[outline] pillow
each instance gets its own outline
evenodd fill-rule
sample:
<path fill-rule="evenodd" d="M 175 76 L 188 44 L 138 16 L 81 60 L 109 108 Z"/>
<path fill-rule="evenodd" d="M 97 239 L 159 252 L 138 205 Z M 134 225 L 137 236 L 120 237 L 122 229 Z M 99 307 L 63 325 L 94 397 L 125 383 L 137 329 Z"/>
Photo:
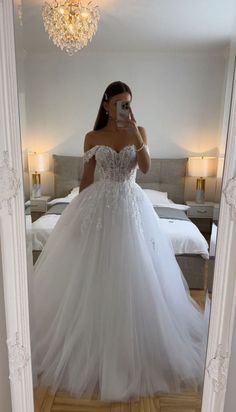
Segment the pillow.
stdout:
<path fill-rule="evenodd" d="M 168 199 L 167 192 L 163 192 L 151 189 L 142 189 L 147 195 L 152 203 L 153 206 L 165 207 L 169 207 L 169 208 L 181 210 L 185 211 L 189 209 L 191 207 L 187 205 L 174 203 L 171 199 Z"/>
<path fill-rule="evenodd" d="M 79 192 L 77 194 L 76 190 L 74 193 L 70 193 L 66 196 L 61 198 L 55 198 L 48 202 L 48 205 L 52 206 L 53 205 L 59 203 L 69 203 L 77 196 Z"/>
<path fill-rule="evenodd" d="M 173 203 L 168 199 L 168 195 L 167 192 L 163 192 L 152 189 L 141 189 L 144 191 L 151 201 L 153 205 L 153 206 L 157 206 L 161 203 L 166 204 Z"/>
<path fill-rule="evenodd" d="M 78 194 L 79 192 L 79 186 L 72 188 L 72 191 L 71 189 L 70 194 L 74 194 L 74 193 Z"/>
<path fill-rule="evenodd" d="M 162 204 L 160 203 L 157 205 L 156 206 L 168 208 L 181 210 L 186 211 L 190 208 L 190 206 L 182 204 L 177 204 L 173 202 L 172 202 L 168 204 Z"/>

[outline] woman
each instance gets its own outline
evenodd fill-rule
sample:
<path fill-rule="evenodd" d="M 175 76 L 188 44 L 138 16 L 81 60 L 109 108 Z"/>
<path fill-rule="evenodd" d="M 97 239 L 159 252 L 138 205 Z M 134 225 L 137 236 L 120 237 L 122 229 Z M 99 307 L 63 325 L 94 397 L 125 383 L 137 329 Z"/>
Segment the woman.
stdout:
<path fill-rule="evenodd" d="M 63 389 L 80 398 L 96 398 L 104 400 L 122 401 L 165 392 L 173 392 L 202 387 L 209 309 L 209 300 L 204 314 L 190 296 L 188 287 L 177 262 L 170 242 L 161 230 L 159 220 L 148 197 L 135 181 L 137 167 L 145 174 L 151 165 L 145 129 L 137 126 L 131 109 L 131 117 L 123 128 L 118 128 L 116 122 L 116 105 L 119 100 L 131 102 L 132 95 L 128 86 L 121 82 L 114 82 L 108 86 L 103 96 L 94 130 L 86 135 L 84 145 L 84 170 L 79 193 L 66 208 L 47 242 L 35 266 L 34 287 L 35 320 L 32 326 L 32 347 L 35 384 L 48 385 L 53 392 Z M 95 164 L 98 172 L 98 181 L 94 180 Z"/>

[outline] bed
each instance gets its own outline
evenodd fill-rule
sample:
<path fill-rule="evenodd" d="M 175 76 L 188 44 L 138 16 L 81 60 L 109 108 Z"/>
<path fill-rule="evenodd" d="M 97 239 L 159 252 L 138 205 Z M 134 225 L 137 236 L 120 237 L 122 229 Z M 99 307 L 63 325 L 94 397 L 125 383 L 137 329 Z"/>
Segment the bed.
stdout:
<path fill-rule="evenodd" d="M 163 229 L 168 236 L 170 238 L 176 255 L 189 254 L 199 255 L 204 259 L 209 259 L 208 244 L 207 242 L 197 227 L 191 221 L 187 216 L 184 210 L 174 207 L 181 206 L 173 202 L 170 204 L 154 203 L 153 206 L 155 211 L 160 218 L 160 222 Z M 61 198 L 56 198 L 49 202 L 48 203 L 48 210 L 44 215 L 32 223 L 32 234 L 33 250 L 42 250 L 50 234 L 66 207 L 79 192 L 79 188 L 74 188 L 71 194 Z M 156 192 L 148 189 L 143 189 L 150 199 L 148 191 Z"/>
<path fill-rule="evenodd" d="M 205 239 L 196 226 L 192 223 L 183 210 L 176 213 L 175 207 L 163 205 L 154 202 L 153 206 L 156 212 L 161 219 L 161 223 L 164 230 L 171 239 L 177 260 L 191 289 L 211 289 L 212 285 L 208 283 L 209 273 L 209 254 L 208 245 Z M 53 201 L 49 202 L 49 209 L 47 213 L 32 223 L 32 236 L 34 260 L 35 262 L 47 239 L 54 227 L 64 209 L 78 192 L 78 187 L 83 171 L 83 157 L 69 156 L 53 155 L 54 173 L 54 197 Z M 172 203 L 182 205 L 184 204 L 184 185 L 186 172 L 187 158 L 181 159 L 160 159 L 152 158 L 151 167 L 148 173 L 144 174 L 138 169 L 136 181 L 145 191 L 152 191 L 166 193 Z M 95 181 L 99 178 L 95 169 Z"/>

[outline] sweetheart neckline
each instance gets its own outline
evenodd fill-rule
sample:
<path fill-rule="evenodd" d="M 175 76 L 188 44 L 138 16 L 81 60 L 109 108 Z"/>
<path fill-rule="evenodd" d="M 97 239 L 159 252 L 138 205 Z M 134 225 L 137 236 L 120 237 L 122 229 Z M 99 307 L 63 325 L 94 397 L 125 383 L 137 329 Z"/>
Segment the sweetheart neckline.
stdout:
<path fill-rule="evenodd" d="M 133 144 L 125 145 L 118 153 L 115 149 L 108 145 L 104 145 L 100 144 L 102 145 L 96 145 L 94 146 L 90 149 L 89 150 L 93 149 L 95 147 L 106 147 L 110 149 L 118 155 L 125 149 L 129 147 L 134 147 L 135 145 Z"/>

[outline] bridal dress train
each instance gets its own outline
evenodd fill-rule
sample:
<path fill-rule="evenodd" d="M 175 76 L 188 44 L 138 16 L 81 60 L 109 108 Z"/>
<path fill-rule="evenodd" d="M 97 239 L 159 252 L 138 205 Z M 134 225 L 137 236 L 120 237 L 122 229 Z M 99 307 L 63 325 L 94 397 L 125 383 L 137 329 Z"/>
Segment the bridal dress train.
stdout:
<path fill-rule="evenodd" d="M 187 284 L 176 260 L 171 242 L 161 230 L 159 219 L 148 197 L 135 180 L 138 166 L 135 145 L 127 145 L 119 152 L 106 145 L 97 145 L 84 153 L 84 163 L 95 155 L 99 178 L 79 193 L 64 210 L 34 267 L 33 285 L 34 320 L 31 326 L 32 361 L 34 376 L 34 386 L 41 385 L 50 387 L 51 391 L 64 390 L 80 398 L 91 398 L 98 388 L 100 400 L 124 401 L 165 392 L 177 392 L 190 388 L 202 387 L 203 382 L 210 302 L 209 297 L 203 312 L 191 297 Z"/>

